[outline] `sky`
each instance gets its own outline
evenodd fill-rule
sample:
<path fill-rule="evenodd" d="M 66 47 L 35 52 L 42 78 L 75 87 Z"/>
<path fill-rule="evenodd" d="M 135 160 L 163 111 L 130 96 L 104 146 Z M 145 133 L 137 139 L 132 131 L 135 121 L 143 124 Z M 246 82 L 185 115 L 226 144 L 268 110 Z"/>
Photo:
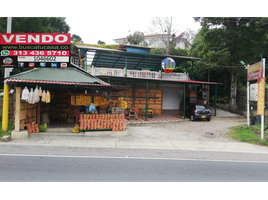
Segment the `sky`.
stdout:
<path fill-rule="evenodd" d="M 151 21 L 155 17 L 81 17 L 67 16 L 65 20 L 70 27 L 70 33 L 75 34 L 80 36 L 85 44 L 96 44 L 100 40 L 108 44 L 117 44 L 112 40 L 115 39 L 126 37 L 132 33 L 136 31 L 141 31 L 146 35 L 151 33 L 149 27 L 153 26 Z M 193 30 L 197 32 L 199 28 L 201 28 L 200 24 L 194 21 L 193 17 L 175 17 L 175 22 L 174 27 L 176 27 L 179 33 L 184 31 L 188 29 Z M 82 22 L 84 23 L 77 23 Z"/>

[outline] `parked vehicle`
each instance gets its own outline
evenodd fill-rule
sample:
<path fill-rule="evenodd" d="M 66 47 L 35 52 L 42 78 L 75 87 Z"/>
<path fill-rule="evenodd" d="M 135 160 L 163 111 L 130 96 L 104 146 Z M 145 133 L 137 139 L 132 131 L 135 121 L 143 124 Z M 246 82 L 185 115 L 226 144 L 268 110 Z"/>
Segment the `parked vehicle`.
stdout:
<path fill-rule="evenodd" d="M 204 104 L 196 103 L 191 103 L 187 105 L 185 115 L 191 119 L 191 121 L 195 121 L 197 119 L 207 119 L 205 120 L 210 121 L 211 119 L 211 110 L 210 110 L 208 105 Z"/>

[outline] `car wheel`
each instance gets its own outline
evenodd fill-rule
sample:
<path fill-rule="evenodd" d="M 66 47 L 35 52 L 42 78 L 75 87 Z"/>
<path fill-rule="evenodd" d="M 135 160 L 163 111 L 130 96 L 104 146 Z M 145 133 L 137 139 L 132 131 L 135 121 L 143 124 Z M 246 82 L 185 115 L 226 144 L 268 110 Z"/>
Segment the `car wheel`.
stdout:
<path fill-rule="evenodd" d="M 208 118 L 207 121 L 210 121 L 211 119 L 212 118 Z"/>
<path fill-rule="evenodd" d="M 195 121 L 195 119 L 193 115 L 191 115 L 191 121 Z"/>

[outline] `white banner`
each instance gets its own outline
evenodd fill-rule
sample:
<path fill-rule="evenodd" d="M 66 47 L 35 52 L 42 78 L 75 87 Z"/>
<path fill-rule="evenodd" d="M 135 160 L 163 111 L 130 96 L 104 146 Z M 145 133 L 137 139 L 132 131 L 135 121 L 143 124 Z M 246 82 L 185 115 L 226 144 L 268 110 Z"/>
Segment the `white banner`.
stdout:
<path fill-rule="evenodd" d="M 69 56 L 18 56 L 18 62 L 69 62 Z"/>

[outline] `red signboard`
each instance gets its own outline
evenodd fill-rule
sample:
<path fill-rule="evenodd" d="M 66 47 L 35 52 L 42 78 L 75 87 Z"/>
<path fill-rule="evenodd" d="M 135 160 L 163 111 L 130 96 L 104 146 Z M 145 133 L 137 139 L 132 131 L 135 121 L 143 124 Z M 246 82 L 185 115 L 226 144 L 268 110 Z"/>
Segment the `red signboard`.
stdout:
<path fill-rule="evenodd" d="M 260 71 L 261 62 L 254 64 L 248 67 L 247 78 L 248 81 L 255 80 L 257 80 L 259 75 Z"/>
<path fill-rule="evenodd" d="M 0 44 L 5 45 L 11 45 L 15 44 L 20 45 L 31 45 L 35 44 L 50 45 L 52 44 L 57 45 L 61 45 L 65 44 L 67 45 L 71 43 L 71 38 L 70 33 L 23 33 L 6 33 L 4 34 L 0 34 Z"/>
<path fill-rule="evenodd" d="M 27 50 L 23 51 L 25 50 L 9 50 L 9 56 L 69 56 L 69 51 L 64 51 L 58 50 L 53 51 L 55 50 L 47 51 L 41 51 L 37 50 L 31 51 Z"/>
<path fill-rule="evenodd" d="M 71 37 L 71 33 L 0 33 L 0 68 L 33 67 L 63 67 L 70 66 L 70 57 Z"/>

